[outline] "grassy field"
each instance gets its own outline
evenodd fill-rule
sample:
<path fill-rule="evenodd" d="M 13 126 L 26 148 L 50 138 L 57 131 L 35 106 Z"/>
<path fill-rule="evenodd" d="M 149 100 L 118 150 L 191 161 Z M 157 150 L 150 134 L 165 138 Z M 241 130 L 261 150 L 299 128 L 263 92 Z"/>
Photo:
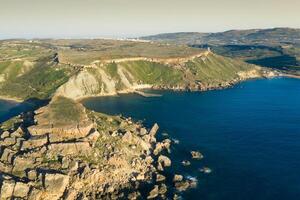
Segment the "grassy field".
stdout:
<path fill-rule="evenodd" d="M 83 110 L 82 106 L 71 100 L 63 97 L 57 97 L 56 99 L 49 104 L 49 120 L 57 124 L 58 124 L 79 123 L 83 117 L 81 113 L 83 113 L 82 110 Z"/>
<path fill-rule="evenodd" d="M 254 68 L 254 67 L 241 61 L 235 60 L 213 54 L 204 59 L 196 59 L 187 63 L 186 66 L 192 73 L 193 74 L 195 79 L 203 84 L 208 85 L 213 85 L 217 86 L 222 83 L 230 81 L 238 77 L 237 73 L 242 71 L 246 71 L 251 69 Z"/>
<path fill-rule="evenodd" d="M 135 78 L 143 83 L 147 84 L 172 86 L 181 85 L 183 82 L 183 72 L 179 70 L 169 67 L 163 64 L 145 61 L 137 61 L 133 62 L 126 62 L 122 64 Z"/>
<path fill-rule="evenodd" d="M 25 62 L 13 62 L 7 61 L 0 63 L 1 70 L 0 74 L 2 77 L 2 82 L 0 82 L 0 96 L 6 96 L 20 98 L 20 99 L 37 98 L 43 99 L 48 98 L 54 93 L 57 88 L 68 80 L 69 76 L 73 73 L 73 69 L 71 68 L 60 65 L 59 66 L 52 62 L 51 61 L 51 57 L 44 57 L 39 59 L 29 67 L 23 64 Z"/>
<path fill-rule="evenodd" d="M 174 45 L 140 42 L 125 41 L 105 40 L 56 40 L 54 41 L 48 41 L 52 44 L 57 46 L 58 50 L 59 56 L 62 62 L 66 62 L 80 64 L 89 64 L 96 60 L 100 60 L 121 58 L 138 57 L 161 58 L 185 57 L 185 56 L 197 54 L 204 50 L 194 48 L 190 48 L 186 46 L 182 45 Z"/>

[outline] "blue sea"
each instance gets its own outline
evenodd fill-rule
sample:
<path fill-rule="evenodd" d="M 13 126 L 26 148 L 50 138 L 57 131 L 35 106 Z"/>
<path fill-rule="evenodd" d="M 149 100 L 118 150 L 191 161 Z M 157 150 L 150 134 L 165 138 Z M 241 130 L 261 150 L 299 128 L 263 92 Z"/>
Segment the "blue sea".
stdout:
<path fill-rule="evenodd" d="M 120 114 L 131 117 L 136 120 L 144 120 L 144 124 L 150 128 L 154 123 L 158 123 L 160 127 L 160 133 L 159 137 L 163 138 L 162 133 L 168 133 L 170 138 L 178 139 L 181 143 L 173 145 L 171 156 L 174 172 L 198 178 L 198 186 L 182 194 L 183 199 L 220 200 L 300 200 L 300 79 L 280 78 L 247 81 L 228 89 L 202 92 L 173 92 L 169 91 L 159 92 L 163 96 L 147 98 L 131 94 L 116 97 L 105 97 L 88 99 L 83 102 L 86 107 L 98 111 L 110 114 Z M 190 160 L 190 150 L 198 150 L 204 154 L 204 159 L 197 161 L 192 161 L 191 166 L 185 167 L 181 165 L 181 160 Z M 212 173 L 204 174 L 198 170 L 204 166 L 212 168 Z M 5 115 L 5 108 L 12 105 L 0 103 L 1 116 Z"/>

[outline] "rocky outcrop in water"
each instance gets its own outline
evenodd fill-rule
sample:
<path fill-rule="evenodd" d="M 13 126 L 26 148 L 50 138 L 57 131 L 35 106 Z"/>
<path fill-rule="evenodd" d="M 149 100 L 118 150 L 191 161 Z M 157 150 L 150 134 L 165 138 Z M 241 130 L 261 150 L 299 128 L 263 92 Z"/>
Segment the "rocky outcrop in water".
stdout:
<path fill-rule="evenodd" d="M 83 198 L 94 199 L 134 199 L 144 193 L 145 197 L 153 198 L 163 195 L 167 189 L 163 183 L 165 179 L 162 174 L 158 174 L 158 170 L 162 171 L 171 165 L 171 160 L 166 156 L 161 154 L 162 149 L 167 149 L 171 146 L 168 140 L 161 142 L 156 142 L 156 134 L 159 126 L 155 124 L 149 132 L 140 123 L 134 123 L 129 119 L 104 115 L 86 110 L 78 103 L 62 98 L 51 101 L 49 105 L 38 110 L 33 114 L 19 116 L 17 121 L 21 122 L 8 129 L 2 125 L 0 139 L 0 177 L 1 199 L 52 199 L 79 199 Z M 67 123 L 62 121 L 55 121 L 54 115 L 58 114 L 56 108 L 62 109 L 61 105 L 68 107 L 67 103 L 80 113 L 80 121 L 76 122 L 71 120 Z M 162 183 L 150 191 L 142 189 L 146 184 L 156 181 Z"/>

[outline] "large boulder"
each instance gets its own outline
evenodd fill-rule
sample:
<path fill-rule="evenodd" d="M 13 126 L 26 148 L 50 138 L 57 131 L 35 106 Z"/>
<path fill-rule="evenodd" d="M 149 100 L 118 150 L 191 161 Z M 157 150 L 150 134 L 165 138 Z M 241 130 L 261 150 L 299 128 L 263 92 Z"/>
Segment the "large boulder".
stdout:
<path fill-rule="evenodd" d="M 48 153 L 52 155 L 57 155 L 57 154 L 65 156 L 68 155 L 83 155 L 90 154 L 92 151 L 92 149 L 89 143 L 87 142 L 75 142 L 71 143 L 55 143 L 48 146 L 49 148 Z"/>
<path fill-rule="evenodd" d="M 147 199 L 152 199 L 156 198 L 159 194 L 159 189 L 158 185 L 155 185 L 153 189 L 149 192 L 149 196 L 148 194 Z"/>
<path fill-rule="evenodd" d="M 47 193 L 45 199 L 50 200 L 55 200 L 60 198 L 63 194 L 69 183 L 69 176 L 61 174 L 45 174 L 44 183 L 45 189 Z"/>
<path fill-rule="evenodd" d="M 27 183 L 17 182 L 14 188 L 13 196 L 16 197 L 23 198 L 27 197 L 28 194 L 30 189 L 30 185 L 26 184 Z"/>
<path fill-rule="evenodd" d="M 47 135 L 42 135 L 40 136 L 34 136 L 29 139 L 30 140 L 23 141 L 21 149 L 22 150 L 32 149 L 43 146 L 44 145 L 48 142 L 48 138 Z"/>
<path fill-rule="evenodd" d="M 8 148 L 5 148 L 2 153 L 1 159 L 0 159 L 2 162 L 9 163 L 11 164 L 13 159 L 13 157 L 17 152 Z"/>
<path fill-rule="evenodd" d="M 198 159 L 198 160 L 203 158 L 203 155 L 198 151 L 191 151 L 191 155 L 193 159 Z"/>
<path fill-rule="evenodd" d="M 181 175 L 175 174 L 173 178 L 173 182 L 178 182 L 183 180 L 183 176 Z"/>
<path fill-rule="evenodd" d="M 2 183 L 2 185 L 0 195 L 0 199 L 2 200 L 11 199 L 11 197 L 12 197 L 15 185 L 15 182 L 11 180 L 4 180 Z"/>
<path fill-rule="evenodd" d="M 164 168 L 166 167 L 170 167 L 171 165 L 171 161 L 167 156 L 161 155 L 158 157 L 158 170 L 163 171 Z"/>

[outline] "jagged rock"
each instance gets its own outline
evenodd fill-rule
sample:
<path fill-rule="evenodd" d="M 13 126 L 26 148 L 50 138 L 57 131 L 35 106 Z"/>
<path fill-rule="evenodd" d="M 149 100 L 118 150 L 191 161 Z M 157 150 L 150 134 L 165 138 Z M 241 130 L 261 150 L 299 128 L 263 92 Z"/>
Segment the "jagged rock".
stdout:
<path fill-rule="evenodd" d="M 89 134 L 86 138 L 93 143 L 95 143 L 99 137 L 100 135 L 100 134 L 96 129 L 95 131 Z"/>
<path fill-rule="evenodd" d="M 29 185 L 21 182 L 17 182 L 15 185 L 13 195 L 14 197 L 18 197 L 23 198 L 27 197 L 28 193 L 29 193 L 30 187 Z"/>
<path fill-rule="evenodd" d="M 123 135 L 122 139 L 124 142 L 128 142 L 128 143 L 132 142 L 133 138 L 133 136 L 131 132 L 129 131 L 128 131 Z"/>
<path fill-rule="evenodd" d="M 1 171 L 0 172 L 9 173 L 11 173 L 13 166 L 9 164 L 7 164 L 0 162 L 0 169 Z"/>
<path fill-rule="evenodd" d="M 22 129 L 21 128 L 20 126 L 17 130 L 10 134 L 10 137 L 23 137 L 24 135 L 24 133 Z"/>
<path fill-rule="evenodd" d="M 25 142 L 25 139 L 23 138 L 16 138 L 16 143 L 15 143 L 13 147 L 12 145 L 12 149 L 16 151 L 19 151 L 21 148 L 21 146 L 24 140 Z"/>
<path fill-rule="evenodd" d="M 161 155 L 158 157 L 158 170 L 163 171 L 164 168 L 166 167 L 170 167 L 171 165 L 171 161 L 167 156 Z"/>
<path fill-rule="evenodd" d="M 153 189 L 150 191 L 148 197 L 147 195 L 147 199 L 153 199 L 157 197 L 159 193 L 159 189 L 158 185 L 155 185 Z"/>
<path fill-rule="evenodd" d="M 170 147 L 171 141 L 168 139 L 166 139 L 161 142 L 157 142 L 155 148 L 153 152 L 154 155 L 158 155 L 159 154 L 165 149 L 169 151 L 170 153 Z"/>
<path fill-rule="evenodd" d="M 69 190 L 65 196 L 65 200 L 73 200 L 77 199 L 78 191 L 77 191 L 73 189 L 71 190 Z"/>
<path fill-rule="evenodd" d="M 163 144 L 160 142 L 158 142 L 158 144 L 157 142 L 154 150 L 153 153 L 154 155 L 158 155 L 163 149 Z"/>
<path fill-rule="evenodd" d="M 6 138 L 10 136 L 10 133 L 8 131 L 4 131 L 1 135 L 0 138 L 2 139 Z"/>
<path fill-rule="evenodd" d="M 191 178 L 190 180 L 189 178 L 189 183 L 191 188 L 196 188 L 197 186 L 197 179 L 193 178 Z"/>
<path fill-rule="evenodd" d="M 118 131 L 112 131 L 114 132 L 110 135 L 113 137 L 115 137 L 119 136 L 119 135 Z"/>
<path fill-rule="evenodd" d="M 36 164 L 34 159 L 32 158 L 26 158 L 21 156 L 17 156 L 14 160 L 14 165 L 12 173 L 17 176 L 20 177 L 26 177 L 26 169 L 28 169 L 33 168 Z"/>
<path fill-rule="evenodd" d="M 203 158 L 203 156 L 200 152 L 196 151 L 191 151 L 192 158 L 194 159 L 198 159 L 198 160 Z"/>
<path fill-rule="evenodd" d="M 69 176 L 61 174 L 45 174 L 44 184 L 46 192 L 48 193 L 47 198 L 48 199 L 59 199 L 63 194 L 66 188 L 69 183 Z"/>
<path fill-rule="evenodd" d="M 152 164 L 154 160 L 153 159 L 151 156 L 147 156 L 145 159 L 145 161 L 148 165 Z"/>
<path fill-rule="evenodd" d="M 141 173 L 137 175 L 139 176 L 136 177 L 136 180 L 142 181 L 140 180 L 145 180 L 145 174 Z"/>
<path fill-rule="evenodd" d="M 140 140 L 136 143 L 139 144 L 144 150 L 149 151 L 150 147 L 151 149 L 151 144 L 147 142 L 144 141 L 144 140 Z M 146 135 L 143 137 L 147 136 L 149 135 Z"/>
<path fill-rule="evenodd" d="M 139 124 L 131 124 L 125 123 L 123 128 L 119 125 L 125 120 L 116 118 L 118 127 L 111 127 L 106 124 L 104 130 L 101 124 L 102 117 L 86 118 L 90 113 L 83 116 L 86 120 L 85 124 L 76 122 L 72 122 L 69 126 L 68 122 L 64 121 L 62 126 L 57 120 L 54 124 L 50 124 L 52 116 L 49 115 L 47 109 L 35 115 L 36 124 L 28 128 L 26 125 L 21 125 L 25 133 L 15 132 L 13 136 L 8 132 L 1 135 L 1 150 L 0 173 L 4 173 L 9 175 L 7 179 L 11 180 L 13 178 L 18 181 L 14 196 L 17 198 L 22 198 L 31 200 L 40 199 L 50 200 L 59 198 L 70 199 L 84 198 L 89 199 L 119 199 L 125 197 L 123 191 L 134 188 L 136 192 L 129 197 L 132 199 L 140 198 L 139 190 L 142 182 L 148 183 L 158 180 L 160 185 L 155 187 L 150 196 L 159 196 L 161 198 L 165 198 L 164 194 L 166 191 L 165 185 L 160 183 L 166 178 L 162 175 L 157 175 L 156 180 L 154 175 L 157 171 L 155 164 L 160 164 L 162 171 L 163 168 L 171 165 L 171 160 L 165 156 L 158 157 L 158 163 L 154 163 L 153 150 L 154 142 L 156 142 L 155 136 L 158 128 L 157 124 L 154 125 L 149 134 L 147 134 L 147 130 Z M 163 150 L 167 146 L 168 140 L 161 142 Z M 116 138 L 110 135 L 116 130 Z M 88 130 L 90 120 L 92 125 Z M 6 141 L 7 147 L 3 145 Z"/>
<path fill-rule="evenodd" d="M 43 193 L 42 191 L 35 188 L 33 188 L 30 192 L 30 194 L 28 196 L 28 200 L 34 200 L 43 199 L 41 197 Z"/>
<path fill-rule="evenodd" d="M 16 138 L 12 137 L 8 137 L 6 138 L 2 141 L 0 141 L 0 146 L 4 146 L 8 147 L 9 146 L 13 146 L 16 142 Z"/>
<path fill-rule="evenodd" d="M 140 133 L 141 136 L 143 136 L 147 134 L 147 130 L 145 128 L 141 128 L 139 133 Z"/>
<path fill-rule="evenodd" d="M 183 166 L 187 166 L 191 165 L 190 161 L 184 160 L 183 159 L 182 164 Z"/>
<path fill-rule="evenodd" d="M 164 146 L 164 148 L 168 150 L 169 151 L 170 151 L 171 141 L 170 139 L 164 139 L 162 142 Z"/>
<path fill-rule="evenodd" d="M 76 142 L 72 143 L 58 143 L 52 144 L 48 146 L 49 150 L 48 149 L 49 154 L 56 155 L 61 155 L 65 156 L 70 155 L 86 155 L 92 152 L 92 148 L 90 146 L 88 142 Z"/>
<path fill-rule="evenodd" d="M 156 182 L 160 182 L 165 180 L 166 178 L 166 177 L 160 174 L 156 174 Z"/>
<path fill-rule="evenodd" d="M 34 148 L 40 147 L 44 145 L 48 142 L 48 138 L 47 135 L 43 135 L 39 136 L 34 136 L 30 138 L 30 139 L 23 142 L 22 145 L 21 150 L 33 149 Z"/>
<path fill-rule="evenodd" d="M 173 178 L 173 182 L 178 182 L 183 180 L 183 176 L 181 175 L 175 174 Z"/>
<path fill-rule="evenodd" d="M 167 192 L 167 186 L 165 184 L 161 184 L 159 187 L 159 194 L 163 195 L 164 194 Z"/>
<path fill-rule="evenodd" d="M 15 181 L 11 180 L 4 180 L 2 183 L 1 191 L 0 195 L 0 199 L 2 200 L 11 199 L 11 198 L 13 195 L 13 193 L 15 185 Z"/>
<path fill-rule="evenodd" d="M 78 124 L 69 124 L 64 126 L 53 124 L 55 125 L 50 125 L 49 121 L 46 121 L 47 117 L 45 113 L 48 113 L 44 111 L 41 113 L 43 114 L 38 115 L 37 119 L 39 123 L 36 125 L 27 128 L 32 136 L 43 135 L 47 133 L 49 133 L 49 139 L 50 143 L 59 142 L 63 142 L 86 137 L 94 127 L 93 123 L 87 119 L 83 119 L 83 121 Z M 47 110 L 47 106 L 40 109 L 42 110 L 44 109 Z"/>
<path fill-rule="evenodd" d="M 149 134 L 151 137 L 155 137 L 157 132 L 159 128 L 158 124 L 156 122 L 151 129 L 149 133 Z"/>
<path fill-rule="evenodd" d="M 62 166 L 60 166 L 64 169 L 68 168 L 71 161 L 68 157 L 63 157 L 62 160 Z"/>
<path fill-rule="evenodd" d="M 82 172 L 81 173 L 81 178 L 87 177 L 91 171 L 91 170 L 89 166 L 85 166 Z"/>
<path fill-rule="evenodd" d="M 128 199 L 131 200 L 136 200 L 140 198 L 140 193 L 138 192 L 133 192 L 129 194 L 128 195 Z"/>
<path fill-rule="evenodd" d="M 208 174 L 212 172 L 212 170 L 211 169 L 207 167 L 204 167 L 199 170 L 202 172 Z"/>
<path fill-rule="evenodd" d="M 36 180 L 37 178 L 37 174 L 36 170 L 29 170 L 27 173 L 27 178 L 30 180 Z"/>
<path fill-rule="evenodd" d="M 6 162 L 12 164 L 12 160 L 13 156 L 18 152 L 12 150 L 8 148 L 5 148 L 3 151 L 1 158 L 1 161 Z"/>
<path fill-rule="evenodd" d="M 187 190 L 190 186 L 190 185 L 189 181 L 178 181 L 180 182 L 175 182 L 175 186 L 176 190 L 178 190 L 180 192 Z"/>

